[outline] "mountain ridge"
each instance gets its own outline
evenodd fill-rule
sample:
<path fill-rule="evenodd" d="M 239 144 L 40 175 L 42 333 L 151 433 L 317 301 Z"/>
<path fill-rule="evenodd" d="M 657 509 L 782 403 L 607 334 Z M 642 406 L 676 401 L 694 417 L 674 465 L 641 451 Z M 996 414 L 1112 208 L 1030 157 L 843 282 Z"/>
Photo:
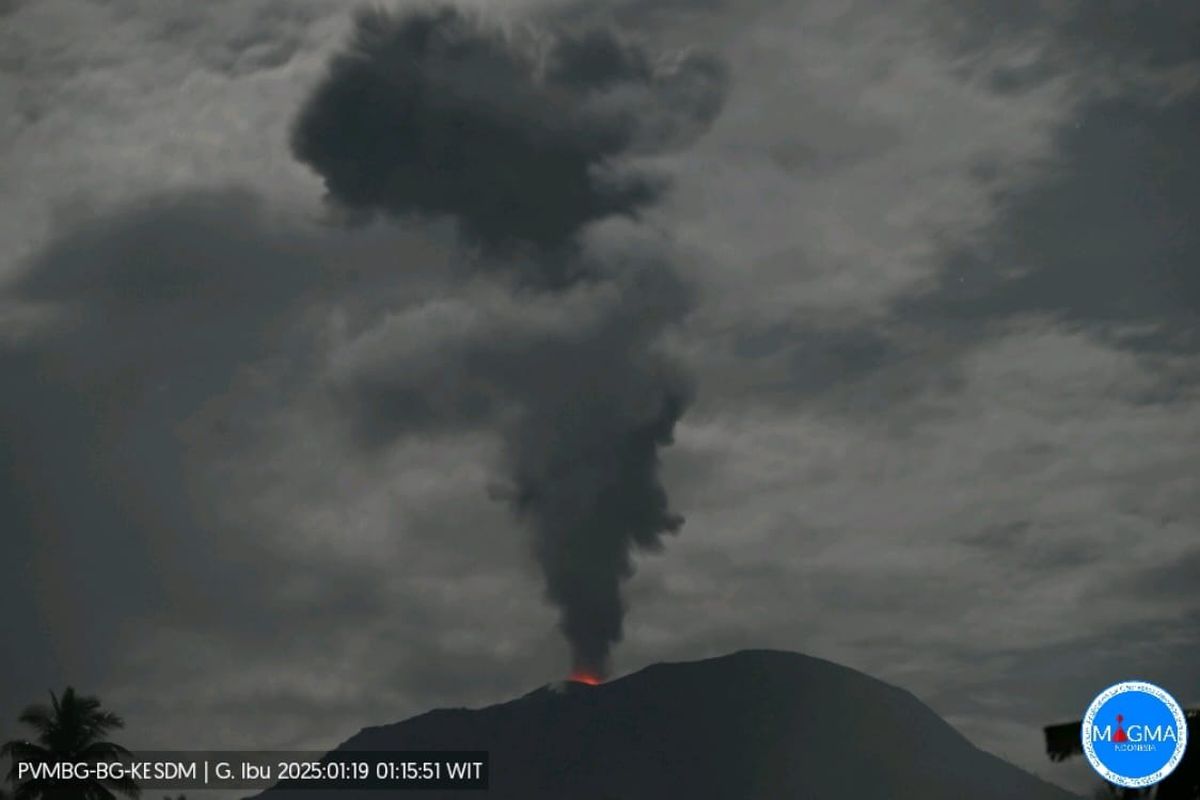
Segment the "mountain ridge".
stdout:
<path fill-rule="evenodd" d="M 435 709 L 397 723 L 368 727 L 346 740 L 337 750 L 489 750 L 492 788 L 486 793 L 421 791 L 422 799 L 485 797 L 509 800 L 645 800 L 778 800 L 782 798 L 825 798 L 943 800 L 1070 800 L 1077 797 L 979 749 L 908 691 L 831 661 L 779 650 L 746 650 L 702 660 L 654 664 L 601 685 L 549 684 L 506 702 L 480 708 Z M 290 798 L 292 793 L 278 787 L 263 794 L 266 800 Z M 308 790 L 295 796 L 313 798 Z"/>

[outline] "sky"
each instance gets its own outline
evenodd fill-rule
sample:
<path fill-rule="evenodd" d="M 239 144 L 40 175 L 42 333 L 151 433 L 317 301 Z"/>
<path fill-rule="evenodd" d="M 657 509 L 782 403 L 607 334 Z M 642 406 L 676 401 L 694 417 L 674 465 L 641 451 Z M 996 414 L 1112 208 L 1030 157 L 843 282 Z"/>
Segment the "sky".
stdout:
<path fill-rule="evenodd" d="M 437 707 L 496 703 L 562 677 L 574 661 L 603 662 L 612 674 L 749 647 L 779 647 L 831 659 L 909 689 L 980 746 L 1071 789 L 1088 785 L 1087 768 L 1046 762 L 1039 727 L 1079 716 L 1097 692 L 1123 678 L 1156 681 L 1184 703 L 1200 703 L 1200 484 L 1200 226 L 1200 7 L 1190 1 L 713 0 L 385 4 L 364 15 L 334 0 L 0 0 L 0 548 L 0 736 L 15 736 L 18 710 L 68 682 L 122 713 L 131 747 L 324 749 L 360 730 Z"/>

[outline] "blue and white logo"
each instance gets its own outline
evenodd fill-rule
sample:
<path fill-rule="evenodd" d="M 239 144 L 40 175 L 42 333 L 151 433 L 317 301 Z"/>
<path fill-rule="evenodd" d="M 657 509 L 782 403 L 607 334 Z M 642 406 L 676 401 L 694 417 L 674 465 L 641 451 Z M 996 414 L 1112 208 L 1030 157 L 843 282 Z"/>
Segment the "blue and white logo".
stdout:
<path fill-rule="evenodd" d="M 1127 681 L 1112 686 L 1100 693 L 1089 706 L 1082 723 L 1082 742 L 1083 752 L 1094 769 L 1107 781 L 1118 786 L 1132 788 L 1149 786 L 1161 781 L 1175 769 L 1183 757 L 1187 742 L 1187 727 L 1184 713 L 1179 705 L 1167 692 L 1155 685 L 1138 681 Z"/>

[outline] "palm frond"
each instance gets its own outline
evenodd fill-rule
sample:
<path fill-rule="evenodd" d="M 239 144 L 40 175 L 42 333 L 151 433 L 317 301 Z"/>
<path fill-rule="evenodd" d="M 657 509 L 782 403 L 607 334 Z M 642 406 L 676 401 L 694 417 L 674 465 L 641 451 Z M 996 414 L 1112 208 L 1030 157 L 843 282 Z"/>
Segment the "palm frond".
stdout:
<path fill-rule="evenodd" d="M 44 786 L 42 781 L 27 781 L 16 785 L 13 795 L 13 800 L 39 800 L 45 792 L 46 787 Z"/>
<path fill-rule="evenodd" d="M 10 768 L 6 777 L 9 782 L 16 783 L 17 779 L 17 762 L 40 763 L 51 761 L 53 757 L 51 753 L 41 746 L 26 741 L 14 740 L 6 743 L 0 747 L 0 757 L 10 758 Z"/>
<path fill-rule="evenodd" d="M 12 740 L 0 746 L 0 757 L 7 757 L 17 760 L 39 761 L 50 760 L 51 754 L 47 749 L 39 745 L 23 740 Z"/>
<path fill-rule="evenodd" d="M 89 730 L 95 735 L 102 735 L 114 730 L 122 729 L 125 725 L 124 720 L 117 714 L 110 712 L 92 709 L 87 712 L 86 720 Z"/>
<path fill-rule="evenodd" d="M 54 717 L 50 708 L 44 705 L 36 704 L 27 707 L 19 714 L 18 721 L 35 729 L 40 734 L 44 734 L 52 728 Z"/>
<path fill-rule="evenodd" d="M 109 741 L 97 741 L 90 743 L 79 751 L 78 756 L 82 761 L 101 760 L 113 760 L 131 757 L 131 752 L 122 746 Z"/>
<path fill-rule="evenodd" d="M 110 787 L 127 796 L 133 798 L 139 797 L 141 793 L 141 789 L 133 779 L 129 777 L 125 777 L 118 780 L 112 780 L 104 782 L 106 787 Z"/>

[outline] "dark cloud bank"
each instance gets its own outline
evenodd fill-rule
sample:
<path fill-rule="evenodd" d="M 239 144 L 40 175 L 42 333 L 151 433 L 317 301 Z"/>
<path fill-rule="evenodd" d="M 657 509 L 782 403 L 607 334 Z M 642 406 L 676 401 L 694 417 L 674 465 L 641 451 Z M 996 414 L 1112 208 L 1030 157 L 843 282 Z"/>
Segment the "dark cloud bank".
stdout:
<path fill-rule="evenodd" d="M 1093 71 L 1120 65 L 1127 67 L 1136 64 L 1152 68 L 1176 67 L 1195 61 L 1200 50 L 1200 7 L 1189 0 L 1113 0 L 1101 3 L 1084 0 L 1018 0 L 1001 4 L 985 0 L 957 0 L 942 6 L 939 22 L 966 52 L 999 43 L 1045 43 L 1053 45 L 1044 55 L 1046 68 L 1072 66 L 1072 62 L 1085 61 Z"/>
<path fill-rule="evenodd" d="M 688 309 L 688 293 L 659 248 L 634 245 L 601 255 L 582 241 L 586 226 L 611 216 L 632 216 L 657 196 L 661 183 L 617 159 L 679 147 L 703 131 L 719 109 L 726 79 L 720 63 L 694 54 L 660 62 L 607 29 L 539 36 L 508 34 L 457 11 L 442 10 L 401 17 L 376 12 L 360 15 L 350 48 L 339 56 L 298 117 L 293 136 L 294 154 L 323 177 L 331 204 L 359 216 L 377 213 L 451 218 L 472 251 L 471 266 L 513 282 L 519 297 L 549 317 L 464 312 L 468 323 L 424 355 L 383 335 L 339 384 L 364 440 L 374 447 L 414 432 L 479 424 L 501 429 L 507 470 L 505 495 L 534 534 L 534 550 L 578 668 L 601 673 L 622 630 L 621 582 L 632 574 L 631 551 L 660 547 L 662 535 L 678 531 L 683 519 L 672 511 L 658 473 L 659 454 L 689 402 L 690 382 L 656 345 L 664 329 L 679 320 Z"/>
<path fill-rule="evenodd" d="M 934 323 L 949 323 L 956 334 L 1029 313 L 1051 316 L 1116 345 L 1149 352 L 1195 353 L 1200 341 L 1200 238 L 1195 221 L 1200 213 L 1200 173 L 1195 155 L 1196 132 L 1200 129 L 1200 88 L 1193 79 L 1200 67 L 1200 5 L 1182 0 L 1050 3 L 1028 0 L 1003 7 L 972 0 L 955 5 L 955 18 L 962 22 L 959 44 L 968 49 L 1021 41 L 1046 44 L 1039 57 L 1016 74 L 1002 69 L 991 77 L 996 91 L 1020 91 L 1046 80 L 1068 76 L 1077 86 L 1078 105 L 1054 136 L 1053 150 L 1033 180 L 995 194 L 996 220 L 973 246 L 949 253 L 941 279 L 932 292 L 898 304 L 901 314 Z M 989 180 L 989 168 L 981 164 L 980 180 Z"/>
<path fill-rule="evenodd" d="M 0 341 L 0 366 L 5 388 L 0 394 L 0 514 L 4 520 L 5 557 L 0 560 L 0 578 L 14 603 L 4 619 L 5 641 L 23 643 L 4 666 L 11 671 L 3 689 L 24 701 L 60 677 L 105 674 L 95 655 L 110 652 L 149 611 L 171 612 L 202 625 L 217 619 L 245 621 L 253 614 L 233 606 L 233 598 L 245 597 L 255 578 L 236 569 L 211 529 L 212 506 L 198 497 L 190 468 L 194 456 L 183 426 L 207 401 L 230 390 L 237 367 L 274 350 L 271 328 L 319 274 L 319 260 L 302 235 L 267 224 L 253 198 L 237 191 L 160 196 L 107 216 L 76 224 L 42 252 L 7 291 L 7 299 L 42 309 L 50 316 L 24 335 Z"/>
<path fill-rule="evenodd" d="M 1044 178 L 998 198 L 1000 211 L 996 225 L 979 247 L 956 254 L 936 291 L 917 300 L 908 310 L 916 316 L 973 325 L 1031 312 L 1052 315 L 1123 345 L 1156 350 L 1195 351 L 1200 323 L 1200 236 L 1194 223 L 1200 210 L 1200 171 L 1193 153 L 1196 130 L 1200 130 L 1200 94 L 1192 93 L 1173 100 L 1134 96 L 1102 98 L 1086 103 L 1077 117 L 1057 134 L 1053 165 Z"/>

